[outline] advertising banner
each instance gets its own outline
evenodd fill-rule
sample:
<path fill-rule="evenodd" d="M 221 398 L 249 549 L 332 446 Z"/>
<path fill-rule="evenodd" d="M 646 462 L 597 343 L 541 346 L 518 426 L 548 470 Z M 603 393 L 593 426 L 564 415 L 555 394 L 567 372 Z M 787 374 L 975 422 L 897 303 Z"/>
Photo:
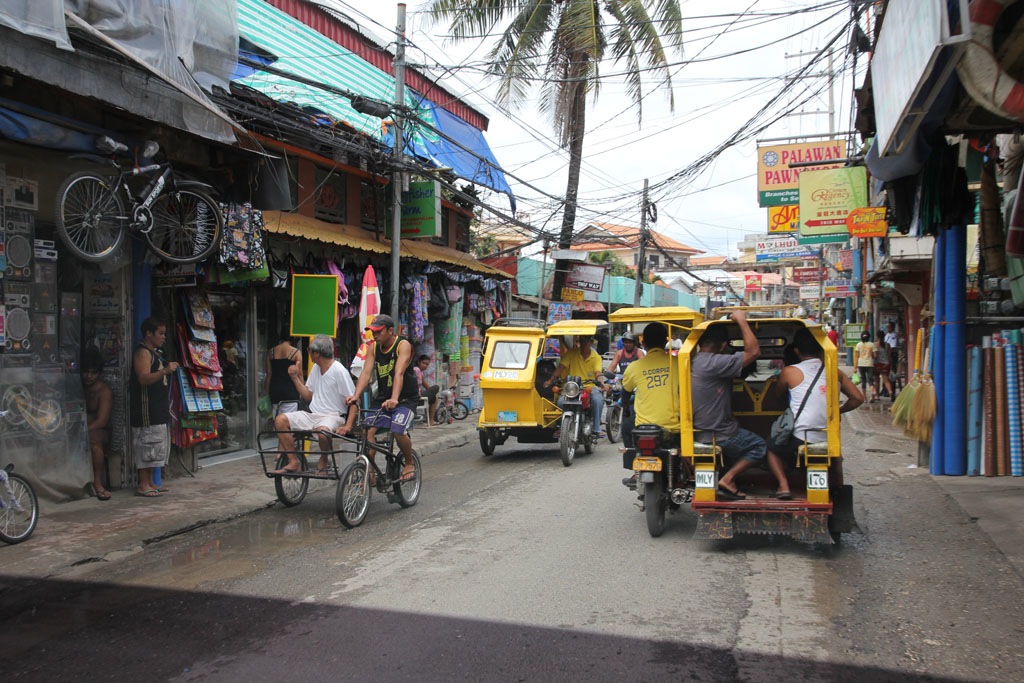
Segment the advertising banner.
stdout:
<path fill-rule="evenodd" d="M 818 254 L 799 242 L 795 237 L 770 237 L 766 239 L 757 241 L 755 246 L 756 262 L 775 261 L 782 259 L 806 259 L 817 258 Z"/>
<path fill-rule="evenodd" d="M 401 238 L 410 238 L 433 237 L 439 235 L 441 222 L 441 196 L 440 183 L 436 181 L 414 181 L 409 183 L 409 190 L 402 193 Z M 391 222 L 386 225 L 386 235 L 390 238 Z"/>
<path fill-rule="evenodd" d="M 566 287 L 561 289 L 561 301 L 566 302 L 579 302 L 584 300 L 584 296 L 585 294 L 583 290 Z"/>
<path fill-rule="evenodd" d="M 604 277 L 605 273 L 605 267 L 597 264 L 581 263 L 571 263 L 566 277 L 565 286 L 571 288 L 592 292 L 601 292 L 603 288 Z"/>
<path fill-rule="evenodd" d="M 799 298 L 802 300 L 819 300 L 821 296 L 821 291 L 819 285 L 803 285 L 799 287 Z"/>
<path fill-rule="evenodd" d="M 816 244 L 832 242 L 846 242 L 849 237 L 845 221 L 852 210 L 868 206 L 866 167 L 861 166 L 812 171 L 805 171 L 800 178 L 800 219 L 799 240 L 801 244 Z"/>
<path fill-rule="evenodd" d="M 768 207 L 768 233 L 775 234 L 796 233 L 799 227 L 799 205 L 785 205 L 783 206 L 774 206 Z"/>
<path fill-rule="evenodd" d="M 761 274 L 747 274 L 745 277 L 744 288 L 745 292 L 758 292 L 762 290 L 762 278 Z"/>
<path fill-rule="evenodd" d="M 765 146 L 758 146 L 758 206 L 765 207 L 799 204 L 799 176 L 807 171 L 834 168 L 841 165 L 846 157 L 845 142 L 838 140 L 825 140 L 816 142 Z M 789 164 L 800 164 L 808 162 L 821 162 L 812 166 L 791 168 Z"/>
<path fill-rule="evenodd" d="M 853 265 L 853 250 L 851 249 L 840 250 L 840 256 L 839 261 L 836 265 L 837 269 L 847 272 L 852 271 Z"/>
<path fill-rule="evenodd" d="M 852 210 L 846 219 L 846 226 L 850 236 L 866 238 L 873 237 L 885 237 L 888 230 L 888 224 L 886 220 L 886 207 L 863 207 Z"/>
<path fill-rule="evenodd" d="M 796 267 L 792 269 L 792 281 L 796 284 L 806 284 L 819 282 L 827 277 L 827 271 L 825 268 L 813 267 Z"/>
<path fill-rule="evenodd" d="M 843 279 L 830 279 L 825 281 L 824 292 L 825 298 L 842 298 L 851 297 L 856 295 L 856 290 L 851 281 Z"/>

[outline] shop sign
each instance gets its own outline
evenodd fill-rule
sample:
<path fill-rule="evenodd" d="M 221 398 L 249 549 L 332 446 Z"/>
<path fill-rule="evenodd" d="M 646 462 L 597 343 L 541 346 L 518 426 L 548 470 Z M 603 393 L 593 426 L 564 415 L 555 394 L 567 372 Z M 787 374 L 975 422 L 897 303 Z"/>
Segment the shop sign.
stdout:
<path fill-rule="evenodd" d="M 553 302 L 549 304 L 548 311 L 547 323 L 551 324 L 559 321 L 571 319 L 573 310 L 572 303 L 565 303 Z"/>
<path fill-rule="evenodd" d="M 561 291 L 561 301 L 566 302 L 580 302 L 584 300 L 584 290 L 565 287 Z"/>
<path fill-rule="evenodd" d="M 440 233 L 441 219 L 441 196 L 440 183 L 436 181 L 415 181 L 409 183 L 409 190 L 402 193 L 401 238 L 410 238 L 434 237 Z"/>
<path fill-rule="evenodd" d="M 338 313 L 337 297 L 338 293 L 338 275 L 297 274 L 292 274 L 291 329 L 291 335 L 297 337 L 324 334 L 333 338 L 337 335 Z"/>
<path fill-rule="evenodd" d="M 846 226 L 850 236 L 864 238 L 886 237 L 888 229 L 888 224 L 886 220 L 886 207 L 863 207 L 852 210 L 846 219 Z"/>
<path fill-rule="evenodd" d="M 747 274 L 744 278 L 744 292 L 760 292 L 762 289 L 762 274 Z"/>
<path fill-rule="evenodd" d="M 770 237 L 756 242 L 755 246 L 756 262 L 777 261 L 781 259 L 804 259 L 817 258 L 817 254 L 802 244 L 794 237 Z"/>
<path fill-rule="evenodd" d="M 819 285 L 803 285 L 799 287 L 799 298 L 802 300 L 819 300 L 821 297 L 821 289 Z"/>
<path fill-rule="evenodd" d="M 844 339 L 846 347 L 854 347 L 861 341 L 860 337 L 864 331 L 865 325 L 861 323 L 847 323 L 844 328 Z"/>
<path fill-rule="evenodd" d="M 853 270 L 853 249 L 845 249 L 840 251 L 839 256 L 839 261 L 836 269 L 848 272 Z"/>
<path fill-rule="evenodd" d="M 856 290 L 854 286 L 850 280 L 840 279 L 830 279 L 825 281 L 824 290 L 824 294 L 826 298 L 843 298 L 855 296 Z"/>
<path fill-rule="evenodd" d="M 866 167 L 860 166 L 804 172 L 800 179 L 800 216 L 801 220 L 798 238 L 801 244 L 816 244 L 832 242 L 846 242 L 849 238 L 846 223 L 847 216 L 855 209 L 868 206 Z"/>
<path fill-rule="evenodd" d="M 566 287 L 573 288 L 590 292 L 602 292 L 605 273 L 605 267 L 597 264 L 579 263 L 573 263 L 569 268 L 565 281 Z M 563 300 L 567 300 L 563 296 Z"/>
<path fill-rule="evenodd" d="M 761 207 L 792 205 L 799 204 L 799 177 L 808 171 L 832 168 L 842 165 L 846 157 L 845 142 L 840 140 L 825 140 L 816 142 L 758 147 L 758 202 Z M 821 162 L 812 166 L 791 168 L 789 164 L 802 164 L 808 162 Z"/>
<path fill-rule="evenodd" d="M 193 287 L 197 285 L 197 273 L 195 264 L 171 264 L 167 263 L 153 268 L 152 273 L 153 286 L 160 288 L 175 287 Z M 212 268 L 212 265 L 208 265 L 207 268 Z"/>
<path fill-rule="evenodd" d="M 825 268 L 813 267 L 796 267 L 792 269 L 792 281 L 797 284 L 817 283 L 827 277 L 827 271 Z"/>
<path fill-rule="evenodd" d="M 771 234 L 795 233 L 799 227 L 799 206 L 795 204 L 790 205 L 776 206 L 768 206 L 768 232 Z"/>

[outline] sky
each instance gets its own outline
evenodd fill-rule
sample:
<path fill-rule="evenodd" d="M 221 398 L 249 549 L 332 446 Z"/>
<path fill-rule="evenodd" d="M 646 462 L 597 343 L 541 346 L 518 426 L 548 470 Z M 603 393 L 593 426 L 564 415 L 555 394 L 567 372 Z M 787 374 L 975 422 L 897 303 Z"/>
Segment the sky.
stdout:
<path fill-rule="evenodd" d="M 863 74 L 853 75 L 845 48 L 849 42 L 850 0 L 681 0 L 684 29 L 684 53 L 670 57 L 675 108 L 669 109 L 666 85 L 649 81 L 640 122 L 612 63 L 601 66 L 604 79 L 596 102 L 589 101 L 576 229 L 592 221 L 638 226 L 644 178 L 649 181 L 658 219 L 650 228 L 709 254 L 735 256 L 738 241 L 767 232 L 767 210 L 757 206 L 757 141 L 851 130 L 852 88 L 861 85 Z M 568 154 L 557 147 L 551 121 L 537 112 L 537 90 L 510 112 L 495 104 L 496 83 L 483 75 L 479 67 L 493 39 L 456 45 L 446 38 L 447 25 L 433 23 L 425 13 L 425 2 L 410 0 L 407 4 L 407 60 L 429 64 L 446 74 L 440 82 L 483 112 L 491 121 L 485 136 L 517 197 L 521 218 L 555 236 L 560 228 L 561 214 L 554 202 L 537 191 L 562 197 L 566 186 Z M 336 6 L 379 37 L 386 37 L 396 24 L 397 3 L 362 0 L 319 0 Z M 761 133 L 720 148 L 761 111 L 760 126 L 780 118 Z M 825 59 L 809 65 L 810 58 L 839 33 L 832 70 Z M 486 199 L 504 211 L 509 211 L 507 199 L 495 194 Z M 829 121 L 829 72 L 833 72 L 831 95 L 835 117 Z M 805 77 L 795 81 L 789 78 L 803 68 Z M 715 160 L 696 166 L 698 161 L 711 155 Z M 791 92 L 778 96 L 788 82 Z M 868 58 L 860 56 L 861 71 Z"/>

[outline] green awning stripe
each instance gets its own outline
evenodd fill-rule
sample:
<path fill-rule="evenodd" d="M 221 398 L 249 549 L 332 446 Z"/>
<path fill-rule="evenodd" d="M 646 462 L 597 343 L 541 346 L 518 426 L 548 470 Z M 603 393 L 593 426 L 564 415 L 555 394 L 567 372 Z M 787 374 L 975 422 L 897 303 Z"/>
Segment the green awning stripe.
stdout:
<path fill-rule="evenodd" d="M 260 0 L 238 0 L 239 31 L 244 37 L 279 57 L 274 68 L 375 99 L 391 102 L 394 98 L 395 81 L 393 77 L 285 13 Z M 381 139 L 380 119 L 355 112 L 347 98 L 277 76 L 258 72 L 238 81 L 276 100 L 315 108 L 376 139 Z M 421 107 L 418 114 L 432 125 L 437 126 L 430 109 Z M 406 103 L 411 107 L 417 107 L 414 95 L 407 90 Z"/>

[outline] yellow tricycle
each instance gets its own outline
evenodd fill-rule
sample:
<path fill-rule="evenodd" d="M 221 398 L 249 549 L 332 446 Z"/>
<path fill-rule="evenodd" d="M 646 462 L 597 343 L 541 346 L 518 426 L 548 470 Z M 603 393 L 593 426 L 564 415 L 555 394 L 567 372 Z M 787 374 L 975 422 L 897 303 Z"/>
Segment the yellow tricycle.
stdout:
<path fill-rule="evenodd" d="M 560 321 L 545 327 L 541 321 L 530 319 L 500 318 L 486 331 L 483 359 L 479 382 L 483 397 L 483 404 L 478 423 L 480 445 L 484 455 L 490 455 L 512 435 L 521 443 L 560 443 L 562 461 L 565 466 L 571 465 L 578 445 L 582 445 L 588 454 L 593 451 L 593 436 L 572 437 L 584 431 L 578 423 L 579 413 L 559 408 L 556 390 L 545 386 L 559 365 L 559 351 L 572 346 L 579 336 L 593 336 L 607 321 L 585 319 Z M 589 401 L 589 393 L 580 391 L 582 383 L 578 378 L 567 378 L 560 389 L 565 397 L 586 395 L 585 401 Z M 569 416 L 574 420 L 573 424 L 563 424 Z M 548 342 L 558 340 L 557 348 Z M 585 431 L 589 434 L 589 422 Z"/>

